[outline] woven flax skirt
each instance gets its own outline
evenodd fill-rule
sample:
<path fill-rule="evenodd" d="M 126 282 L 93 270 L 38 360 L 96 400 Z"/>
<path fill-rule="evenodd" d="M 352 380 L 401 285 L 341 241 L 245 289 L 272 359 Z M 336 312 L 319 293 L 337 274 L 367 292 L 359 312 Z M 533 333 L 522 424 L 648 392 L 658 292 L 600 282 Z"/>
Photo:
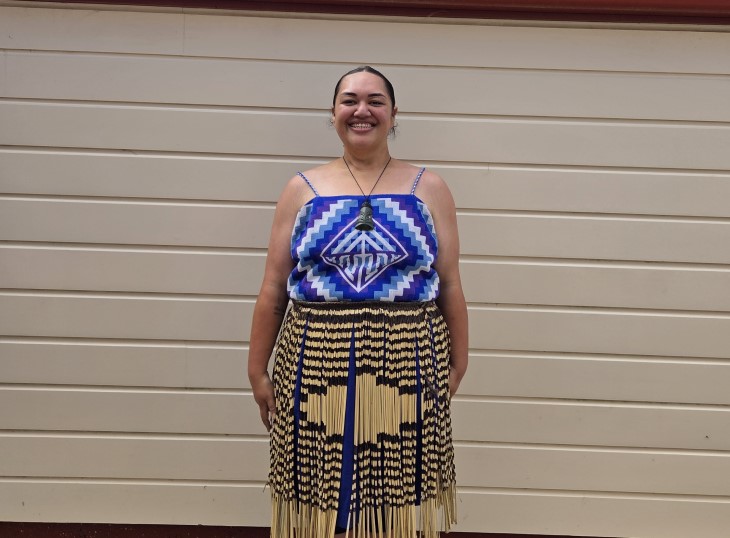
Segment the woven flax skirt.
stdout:
<path fill-rule="evenodd" d="M 294 302 L 284 322 L 277 347 L 273 377 L 278 412 L 271 434 L 271 468 L 269 478 L 273 501 L 272 538 L 324 538 L 350 528 L 357 537 L 381 535 L 396 538 L 415 538 L 419 528 L 424 538 L 437 538 L 439 529 L 447 531 L 455 520 L 455 476 L 449 407 L 448 380 L 449 341 L 447 327 L 435 303 L 333 302 L 322 303 Z"/>

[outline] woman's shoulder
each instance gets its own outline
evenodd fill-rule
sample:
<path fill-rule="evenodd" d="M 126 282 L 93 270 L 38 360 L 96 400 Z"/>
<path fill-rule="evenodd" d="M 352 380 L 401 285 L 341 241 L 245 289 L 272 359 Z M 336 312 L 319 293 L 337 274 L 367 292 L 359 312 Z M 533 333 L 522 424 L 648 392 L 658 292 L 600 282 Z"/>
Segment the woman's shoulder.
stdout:
<path fill-rule="evenodd" d="M 322 179 L 322 171 L 328 165 L 323 165 L 297 172 L 289 179 L 279 197 L 277 205 L 292 212 L 297 212 L 317 194 L 317 185 L 321 183 Z"/>
<path fill-rule="evenodd" d="M 448 188 L 445 181 L 438 173 L 427 167 L 422 167 L 423 171 L 419 184 L 430 189 L 439 189 Z M 418 168 L 419 171 L 422 168 Z"/>
<path fill-rule="evenodd" d="M 301 180 L 300 174 L 304 176 L 311 181 L 315 181 L 319 182 L 325 180 L 334 173 L 335 167 L 337 161 L 335 160 L 304 170 L 297 172 L 300 182 Z"/>
<path fill-rule="evenodd" d="M 415 191 L 415 194 L 430 206 L 442 206 L 445 202 L 448 208 L 453 202 L 453 198 L 449 188 L 445 180 L 437 173 L 425 167 L 422 173 Z"/>
<path fill-rule="evenodd" d="M 443 230 L 444 224 L 453 221 L 456 209 L 453 197 L 447 184 L 439 174 L 426 168 L 423 172 L 414 191 L 415 196 L 425 205 L 434 221 L 436 225 L 437 230 L 442 229 L 439 233 L 439 241 L 449 234 L 444 235 Z"/>

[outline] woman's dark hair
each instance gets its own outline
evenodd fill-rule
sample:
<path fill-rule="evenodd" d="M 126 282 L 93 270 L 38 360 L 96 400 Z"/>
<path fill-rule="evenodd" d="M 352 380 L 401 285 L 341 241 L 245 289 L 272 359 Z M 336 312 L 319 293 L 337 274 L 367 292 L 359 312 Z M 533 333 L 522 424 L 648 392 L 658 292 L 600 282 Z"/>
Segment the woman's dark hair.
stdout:
<path fill-rule="evenodd" d="M 360 72 L 365 72 L 373 74 L 381 78 L 384 82 L 388 94 L 392 102 L 392 105 L 395 106 L 395 98 L 393 84 L 380 72 L 371 66 L 365 65 L 353 69 L 344 74 L 338 81 L 335 88 L 333 99 L 333 107 L 335 104 L 337 95 L 339 91 L 340 84 L 344 78 L 352 74 Z"/>

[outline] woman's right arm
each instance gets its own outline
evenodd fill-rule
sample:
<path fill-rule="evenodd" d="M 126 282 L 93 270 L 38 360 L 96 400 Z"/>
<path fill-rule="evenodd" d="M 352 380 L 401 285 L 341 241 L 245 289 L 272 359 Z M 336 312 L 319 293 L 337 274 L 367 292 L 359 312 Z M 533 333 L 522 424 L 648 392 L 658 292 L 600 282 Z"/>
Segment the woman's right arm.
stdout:
<path fill-rule="evenodd" d="M 287 285 L 288 276 L 294 265 L 290 252 L 291 234 L 295 218 L 302 199 L 301 179 L 296 176 L 287 185 L 277 203 L 268 248 L 263 280 L 254 310 L 249 345 L 248 374 L 255 400 L 259 407 L 261 418 L 267 430 L 271 430 L 271 422 L 276 412 L 273 384 L 268 373 L 268 364 L 288 304 Z"/>

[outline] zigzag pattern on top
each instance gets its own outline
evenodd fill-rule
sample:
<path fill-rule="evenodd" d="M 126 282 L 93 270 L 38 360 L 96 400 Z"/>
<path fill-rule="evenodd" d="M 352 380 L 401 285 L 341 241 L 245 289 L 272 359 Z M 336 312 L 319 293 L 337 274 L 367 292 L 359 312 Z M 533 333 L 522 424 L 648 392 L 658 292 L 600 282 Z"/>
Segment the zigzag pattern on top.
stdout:
<path fill-rule="evenodd" d="M 346 300 L 351 301 L 375 300 L 384 301 L 429 301 L 438 298 L 439 280 L 433 265 L 436 260 L 438 247 L 432 218 L 425 204 L 414 194 L 390 194 L 370 196 L 375 228 L 369 231 L 356 230 L 355 225 L 364 196 L 316 196 L 299 210 L 292 233 L 291 252 L 296 265 L 288 278 L 288 294 L 293 300 L 322 301 Z"/>

